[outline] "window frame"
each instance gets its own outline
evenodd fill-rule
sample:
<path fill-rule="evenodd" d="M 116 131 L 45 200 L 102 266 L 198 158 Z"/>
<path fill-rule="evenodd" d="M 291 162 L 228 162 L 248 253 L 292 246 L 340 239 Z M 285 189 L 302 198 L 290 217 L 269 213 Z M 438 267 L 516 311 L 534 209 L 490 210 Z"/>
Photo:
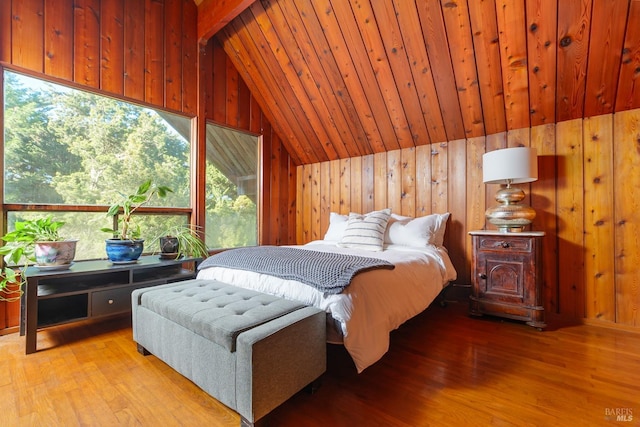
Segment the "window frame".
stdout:
<path fill-rule="evenodd" d="M 202 237 L 206 240 L 206 222 L 207 218 L 205 197 L 206 187 L 207 149 L 207 127 L 210 125 L 217 126 L 231 131 L 240 133 L 256 139 L 256 231 L 256 245 L 262 245 L 262 229 L 263 205 L 262 201 L 263 191 L 263 148 L 264 138 L 263 134 L 240 128 L 228 125 L 228 124 L 205 118 L 203 127 L 204 129 L 202 139 L 202 163 L 197 165 L 201 168 L 203 177 L 202 180 L 202 190 L 198 194 L 198 201 L 201 202 L 202 221 Z M 215 252 L 228 248 L 215 248 L 210 251 Z"/>
<path fill-rule="evenodd" d="M 5 142 L 4 138 L 5 134 L 5 71 L 6 71 L 77 90 L 91 93 L 96 95 L 114 99 L 144 108 L 165 112 L 183 117 L 189 121 L 191 130 L 189 143 L 190 147 L 190 170 L 189 174 L 190 188 L 190 207 L 165 207 L 143 206 L 136 211 L 141 214 L 166 215 L 186 215 L 188 223 L 198 228 L 204 235 L 206 231 L 203 224 L 196 223 L 197 200 L 196 195 L 199 190 L 196 185 L 199 166 L 197 161 L 198 145 L 199 140 L 197 129 L 198 116 L 196 116 L 163 108 L 150 104 L 109 93 L 51 76 L 12 66 L 0 64 L 0 130 L 0 155 L 2 161 L 0 165 L 0 207 L 1 211 L 0 220 L 0 231 L 3 235 L 7 233 L 8 219 L 9 212 L 22 212 L 41 211 L 46 213 L 59 212 L 68 212 L 107 213 L 110 205 L 40 204 L 5 203 L 4 196 L 4 183 L 5 171 L 4 162 Z M 113 223 L 118 223 L 115 217 Z"/>

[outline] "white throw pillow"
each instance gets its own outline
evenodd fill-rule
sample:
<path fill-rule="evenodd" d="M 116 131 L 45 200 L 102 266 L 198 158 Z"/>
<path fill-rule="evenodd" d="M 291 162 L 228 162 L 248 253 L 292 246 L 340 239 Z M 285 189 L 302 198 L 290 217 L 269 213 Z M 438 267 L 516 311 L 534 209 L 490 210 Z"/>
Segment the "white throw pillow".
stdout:
<path fill-rule="evenodd" d="M 438 246 L 442 246 L 446 229 L 446 223 L 451 213 L 444 214 L 433 214 L 416 218 L 392 215 L 385 235 L 385 243 L 417 247 L 424 247 L 430 244 Z"/>
<path fill-rule="evenodd" d="M 372 251 L 381 251 L 383 248 L 385 231 L 391 214 L 390 208 L 378 211 L 374 211 L 364 215 L 350 212 L 346 230 L 338 246 L 342 247 L 362 249 Z"/>
<path fill-rule="evenodd" d="M 330 215 L 329 226 L 324 236 L 325 241 L 337 242 L 341 241 L 345 231 L 347 227 L 348 217 L 347 215 L 342 215 L 331 211 Z"/>
<path fill-rule="evenodd" d="M 437 246 L 443 246 L 444 242 L 444 235 L 445 235 L 448 218 L 450 217 L 450 212 L 440 214 L 433 214 L 437 216 L 437 218 L 434 233 L 434 240 L 432 243 Z"/>

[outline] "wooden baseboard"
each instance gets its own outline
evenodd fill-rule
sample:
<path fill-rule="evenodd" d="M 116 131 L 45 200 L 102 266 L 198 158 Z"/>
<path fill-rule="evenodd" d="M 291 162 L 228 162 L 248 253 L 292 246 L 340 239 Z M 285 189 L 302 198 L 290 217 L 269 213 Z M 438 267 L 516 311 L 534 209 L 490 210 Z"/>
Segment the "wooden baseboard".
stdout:
<path fill-rule="evenodd" d="M 595 319 L 583 319 L 583 324 L 591 326 L 601 327 L 605 328 L 610 329 L 620 330 L 640 334 L 640 326 L 634 326 L 617 323 L 612 322 L 608 321 L 604 321 Z"/>
<path fill-rule="evenodd" d="M 7 335 L 19 332 L 19 327 L 17 326 L 13 326 L 15 327 L 9 327 L 2 329 L 0 329 L 0 336 Z"/>

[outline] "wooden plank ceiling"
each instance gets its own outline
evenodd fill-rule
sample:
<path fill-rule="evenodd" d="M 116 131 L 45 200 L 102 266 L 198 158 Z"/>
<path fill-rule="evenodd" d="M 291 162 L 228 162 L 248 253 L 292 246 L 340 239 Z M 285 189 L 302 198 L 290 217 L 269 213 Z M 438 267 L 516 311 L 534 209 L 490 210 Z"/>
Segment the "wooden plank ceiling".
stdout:
<path fill-rule="evenodd" d="M 305 164 L 484 135 L 640 107 L 640 0 L 257 0 L 253 2 L 231 2 L 246 8 L 215 34 L 278 133 L 295 161 Z M 210 20 L 198 33 L 205 34 L 213 25 Z M 199 24 L 208 17 L 199 7 Z"/>

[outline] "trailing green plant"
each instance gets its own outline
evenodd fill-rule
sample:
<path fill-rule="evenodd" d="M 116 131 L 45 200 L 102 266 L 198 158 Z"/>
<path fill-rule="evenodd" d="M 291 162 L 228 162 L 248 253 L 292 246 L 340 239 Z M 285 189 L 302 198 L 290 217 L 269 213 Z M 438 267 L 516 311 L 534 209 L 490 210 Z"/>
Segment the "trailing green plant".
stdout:
<path fill-rule="evenodd" d="M 113 217 L 119 214 L 117 228 L 101 228 L 101 231 L 109 233 L 116 239 L 127 240 L 135 240 L 140 238 L 140 227 L 135 222 L 133 215 L 137 209 L 146 204 L 155 196 L 163 198 L 169 193 L 174 191 L 168 187 L 155 185 L 151 180 L 147 180 L 138 187 L 135 193 L 131 194 L 126 194 L 120 193 L 121 199 L 110 206 L 106 216 Z"/>
<path fill-rule="evenodd" d="M 165 238 L 176 238 L 179 246 L 175 257 L 186 256 L 200 258 L 206 258 L 209 254 L 208 249 L 203 241 L 199 236 L 197 231 L 198 227 L 185 224 L 181 225 L 176 225 L 164 230 L 162 235 L 157 238 L 162 251 L 162 246 L 159 239 Z"/>
<path fill-rule="evenodd" d="M 22 286 L 26 281 L 26 267 L 31 263 L 35 263 L 35 246 L 36 242 L 55 241 L 61 241 L 66 240 L 59 233 L 59 229 L 66 223 L 59 221 L 53 221 L 51 214 L 45 217 L 32 220 L 16 221 L 14 230 L 4 235 L 1 239 L 5 242 L 4 246 L 0 247 L 0 254 L 4 259 L 4 266 L 0 278 L 0 300 L 13 300 L 20 297 L 5 298 L 2 294 L 7 294 L 10 292 L 7 288 L 9 284 L 14 283 L 18 284 L 18 293 L 21 294 L 22 290 Z"/>

